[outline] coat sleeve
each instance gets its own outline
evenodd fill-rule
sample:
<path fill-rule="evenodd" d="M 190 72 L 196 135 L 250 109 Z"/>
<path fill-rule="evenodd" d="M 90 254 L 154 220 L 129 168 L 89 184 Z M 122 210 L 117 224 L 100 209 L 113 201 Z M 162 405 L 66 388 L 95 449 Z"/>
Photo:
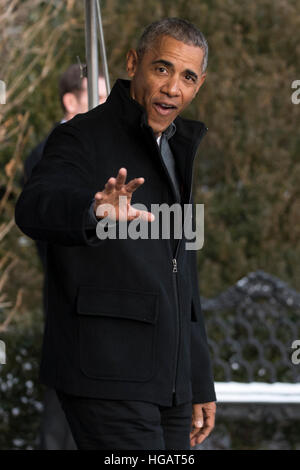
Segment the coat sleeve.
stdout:
<path fill-rule="evenodd" d="M 190 262 L 191 268 L 192 299 L 191 326 L 191 369 L 192 379 L 193 403 L 205 403 L 217 400 L 214 387 L 214 383 L 212 367 L 204 320 L 199 293 L 199 289 L 197 263 L 197 250 L 191 250 L 190 253 L 191 258 Z"/>
<path fill-rule="evenodd" d="M 80 131 L 67 123 L 55 128 L 50 135 L 45 146 L 43 157 L 33 170 L 31 176 L 25 186 L 17 202 L 15 212 L 15 221 L 19 228 L 27 235 L 35 240 L 40 240 L 63 245 L 97 245 L 102 240 L 95 240 L 94 236 L 90 238 L 86 226 L 87 214 L 95 192 L 95 186 L 93 178 L 94 172 L 94 166 L 87 140 L 83 138 Z"/>

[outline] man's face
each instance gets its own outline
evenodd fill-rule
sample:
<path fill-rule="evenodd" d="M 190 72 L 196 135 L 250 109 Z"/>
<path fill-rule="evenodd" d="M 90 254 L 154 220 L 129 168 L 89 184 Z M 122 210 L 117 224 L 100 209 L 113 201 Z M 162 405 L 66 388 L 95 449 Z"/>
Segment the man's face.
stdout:
<path fill-rule="evenodd" d="M 63 100 L 65 111 L 64 119 L 68 120 L 78 114 L 82 113 L 86 113 L 88 110 L 88 96 L 87 79 L 85 76 L 82 80 L 82 86 L 80 91 L 74 92 L 64 93 Z M 99 105 L 105 102 L 107 97 L 105 79 L 99 76 L 98 86 L 99 96 Z"/>
<path fill-rule="evenodd" d="M 77 107 L 76 114 L 88 112 L 88 90 L 87 79 L 85 76 L 82 81 L 82 86 L 81 91 L 77 99 Z M 103 77 L 99 77 L 98 81 L 99 103 L 100 104 L 104 103 L 105 102 L 107 97 L 106 90 L 105 80 Z"/>
<path fill-rule="evenodd" d="M 156 41 L 144 54 L 141 60 L 139 61 L 135 50 L 131 49 L 127 56 L 127 69 L 129 77 L 132 78 L 130 94 L 137 101 L 146 109 L 149 125 L 153 130 L 156 136 L 160 135 L 170 124 L 194 98 L 205 79 L 206 74 L 201 73 L 202 62 L 204 53 L 201 48 L 186 44 L 169 36 L 161 36 Z"/>

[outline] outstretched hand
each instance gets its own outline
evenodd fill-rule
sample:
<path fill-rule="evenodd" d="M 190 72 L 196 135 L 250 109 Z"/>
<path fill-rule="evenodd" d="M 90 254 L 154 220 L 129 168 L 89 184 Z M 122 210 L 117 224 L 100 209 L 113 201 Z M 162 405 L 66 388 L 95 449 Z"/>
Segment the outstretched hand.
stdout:
<path fill-rule="evenodd" d="M 134 191 L 136 191 L 145 181 L 143 177 L 131 179 L 126 185 L 127 172 L 126 168 L 120 168 L 116 178 L 113 177 L 109 178 L 103 190 L 95 194 L 94 210 L 96 217 L 100 219 L 106 217 L 108 217 L 114 220 L 125 221 L 130 221 L 138 217 L 145 221 L 152 222 L 154 219 L 154 215 L 150 212 L 135 209 L 131 204 L 131 199 Z"/>

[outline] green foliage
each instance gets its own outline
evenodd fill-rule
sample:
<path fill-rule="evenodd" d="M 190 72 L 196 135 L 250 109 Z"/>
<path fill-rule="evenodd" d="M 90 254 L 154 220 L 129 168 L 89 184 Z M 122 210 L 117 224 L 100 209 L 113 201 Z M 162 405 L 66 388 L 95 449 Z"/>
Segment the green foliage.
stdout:
<path fill-rule="evenodd" d="M 0 365 L 0 450 L 23 449 L 34 449 L 38 448 L 38 438 L 41 415 L 43 408 L 42 397 L 43 399 L 43 390 L 37 379 L 41 346 L 42 330 L 41 313 L 33 313 L 28 322 L 20 321 L 17 326 L 12 327 L 5 333 L 5 337 L 7 361 L 6 365 Z M 0 337 L 3 338 L 3 333 Z"/>

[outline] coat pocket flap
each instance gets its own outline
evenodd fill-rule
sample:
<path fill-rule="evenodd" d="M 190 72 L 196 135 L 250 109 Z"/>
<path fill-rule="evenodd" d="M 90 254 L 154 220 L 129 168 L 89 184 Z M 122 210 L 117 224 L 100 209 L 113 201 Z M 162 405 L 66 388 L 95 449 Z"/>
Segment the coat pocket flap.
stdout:
<path fill-rule="evenodd" d="M 80 286 L 77 301 L 77 312 L 83 315 L 106 316 L 135 320 L 150 323 L 155 323 L 157 319 L 158 309 L 158 293 L 152 292 L 143 292 L 128 290 L 103 289 L 93 286 Z"/>

